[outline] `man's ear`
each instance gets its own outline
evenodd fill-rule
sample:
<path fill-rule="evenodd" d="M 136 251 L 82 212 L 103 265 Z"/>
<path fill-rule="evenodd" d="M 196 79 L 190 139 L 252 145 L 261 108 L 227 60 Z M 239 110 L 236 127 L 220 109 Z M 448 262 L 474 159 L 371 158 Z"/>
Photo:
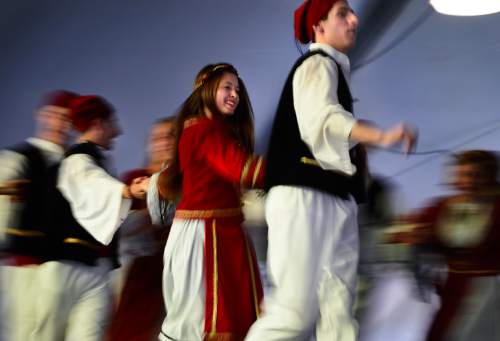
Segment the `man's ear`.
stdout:
<path fill-rule="evenodd" d="M 316 24 L 318 25 L 313 25 L 313 30 L 315 34 L 322 33 L 320 34 L 324 33 L 324 31 L 323 27 L 320 21 L 320 23 Z"/>

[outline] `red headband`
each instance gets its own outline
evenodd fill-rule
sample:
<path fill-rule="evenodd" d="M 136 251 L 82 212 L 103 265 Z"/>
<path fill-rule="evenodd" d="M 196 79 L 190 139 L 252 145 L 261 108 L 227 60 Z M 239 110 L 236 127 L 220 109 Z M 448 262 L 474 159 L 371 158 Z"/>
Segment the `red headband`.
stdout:
<path fill-rule="evenodd" d="M 313 40 L 313 25 L 316 25 L 322 18 L 326 16 L 333 6 L 338 0 L 307 0 L 294 12 L 294 26 L 295 38 L 302 43 L 306 44 Z"/>
<path fill-rule="evenodd" d="M 81 96 L 72 101 L 72 106 L 71 119 L 74 129 L 80 132 L 85 132 L 90 127 L 92 120 L 100 118 L 105 119 L 111 116 L 115 109 L 102 97 L 93 95 L 89 95 L 87 96 Z"/>

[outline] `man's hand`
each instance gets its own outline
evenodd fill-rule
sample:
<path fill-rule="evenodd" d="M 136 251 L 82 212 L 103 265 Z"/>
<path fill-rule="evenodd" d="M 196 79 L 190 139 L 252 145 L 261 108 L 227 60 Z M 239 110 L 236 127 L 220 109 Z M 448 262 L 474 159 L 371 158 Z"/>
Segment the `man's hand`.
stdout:
<path fill-rule="evenodd" d="M 417 140 L 417 135 L 416 130 L 404 124 L 399 124 L 383 132 L 381 138 L 380 145 L 384 147 L 389 147 L 396 144 L 403 143 L 403 149 L 406 154 L 410 153 L 414 148 L 416 144 Z"/>

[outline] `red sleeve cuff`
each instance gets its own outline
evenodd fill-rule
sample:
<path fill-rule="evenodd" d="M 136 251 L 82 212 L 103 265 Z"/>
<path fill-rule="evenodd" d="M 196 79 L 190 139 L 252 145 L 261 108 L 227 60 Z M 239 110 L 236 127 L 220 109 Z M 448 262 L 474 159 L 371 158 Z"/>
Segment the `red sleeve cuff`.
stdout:
<path fill-rule="evenodd" d="M 242 187 L 249 188 L 262 188 L 264 184 L 265 164 L 263 157 L 250 156 L 246 161 L 243 167 L 240 180 Z"/>

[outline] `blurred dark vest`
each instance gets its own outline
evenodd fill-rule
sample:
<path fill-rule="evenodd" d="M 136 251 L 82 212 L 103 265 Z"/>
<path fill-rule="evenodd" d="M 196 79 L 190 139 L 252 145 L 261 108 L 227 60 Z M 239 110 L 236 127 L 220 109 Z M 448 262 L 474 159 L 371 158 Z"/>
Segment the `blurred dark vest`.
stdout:
<path fill-rule="evenodd" d="M 49 175 L 49 167 L 41 150 L 27 141 L 5 149 L 15 152 L 24 156 L 27 160 L 22 179 L 12 179 L 15 180 L 27 181 L 22 187 L 18 188 L 22 192 L 9 195 L 11 198 L 18 197 L 20 208 L 18 212 L 8 212 L 11 226 L 0 226 L 5 237 L 0 246 L 0 251 L 5 254 L 10 255 L 24 255 L 37 257 L 41 260 L 45 260 L 48 256 L 50 248 L 47 236 L 47 226 L 44 220 L 45 214 L 45 201 L 46 188 Z"/>
<path fill-rule="evenodd" d="M 53 258 L 57 260 L 70 260 L 80 262 L 89 265 L 96 265 L 97 259 L 102 257 L 111 258 L 114 266 L 118 267 L 117 254 L 117 233 L 109 245 L 105 245 L 96 240 L 74 217 L 72 213 L 70 204 L 57 188 L 57 183 L 59 168 L 52 168 L 50 177 L 51 183 L 49 187 L 53 190 L 50 195 L 50 208 L 47 212 L 47 221 L 49 221 L 51 229 L 50 238 L 54 245 Z M 89 142 L 73 145 L 66 153 L 65 157 L 78 154 L 84 154 L 90 156 L 99 167 L 105 169 L 105 157 L 102 153 L 97 145 Z M 99 192 L 99 188 L 93 189 Z"/>

